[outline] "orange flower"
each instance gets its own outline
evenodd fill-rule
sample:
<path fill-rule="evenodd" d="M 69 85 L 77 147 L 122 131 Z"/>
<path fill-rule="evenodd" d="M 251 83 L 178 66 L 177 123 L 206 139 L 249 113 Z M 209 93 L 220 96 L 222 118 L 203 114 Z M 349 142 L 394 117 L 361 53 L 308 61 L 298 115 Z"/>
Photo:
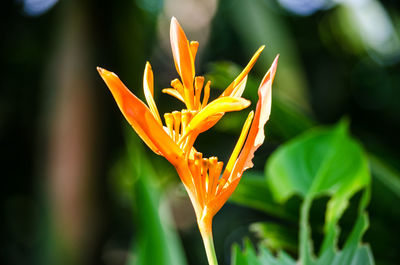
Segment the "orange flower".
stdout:
<path fill-rule="evenodd" d="M 256 150 L 264 141 L 264 126 L 269 118 L 271 106 L 271 88 L 277 67 L 278 55 L 262 80 L 258 92 L 259 98 L 255 112 L 250 112 L 241 132 L 239 139 L 223 172 L 223 162 L 218 161 L 217 157 L 204 158 L 193 146 L 198 135 L 207 130 L 217 123 L 226 112 L 242 110 L 250 105 L 249 101 L 241 97 L 245 87 L 248 74 L 265 46 L 263 46 L 256 52 L 246 67 L 218 98 L 208 103 L 210 92 L 210 80 L 204 85 L 204 77 L 195 75 L 194 63 L 199 43 L 194 41 L 189 43 L 184 32 L 176 19 L 172 17 L 170 32 L 171 43 L 175 66 L 180 78 L 171 81 L 172 88 L 163 89 L 164 93 L 171 95 L 180 100 L 186 105 L 186 109 L 164 114 L 165 127 L 153 98 L 153 73 L 149 62 L 145 66 L 143 85 L 147 106 L 126 88 L 117 75 L 99 67 L 97 68 L 101 76 L 111 91 L 122 113 L 133 128 L 147 145 L 157 154 L 164 156 L 176 169 L 193 205 L 196 214 L 198 225 L 204 241 L 210 264 L 216 264 L 215 254 L 212 245 L 212 218 L 225 203 L 238 184 L 244 171 L 253 166 L 251 161 Z"/>

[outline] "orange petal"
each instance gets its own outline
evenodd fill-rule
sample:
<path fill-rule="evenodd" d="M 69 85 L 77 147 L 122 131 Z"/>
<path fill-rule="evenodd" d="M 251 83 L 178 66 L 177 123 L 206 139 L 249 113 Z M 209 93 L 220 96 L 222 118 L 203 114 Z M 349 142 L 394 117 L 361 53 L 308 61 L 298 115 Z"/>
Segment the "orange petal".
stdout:
<path fill-rule="evenodd" d="M 194 61 L 189 43 L 187 38 L 183 30 L 174 16 L 171 20 L 170 33 L 170 38 L 172 50 L 173 55 L 175 64 L 177 71 L 181 77 L 183 84 L 185 88 L 185 95 L 188 94 L 188 96 L 184 99 L 192 101 L 193 99 L 193 83 L 195 74 Z M 190 102 L 191 106 L 193 106 L 193 102 Z"/>
<path fill-rule="evenodd" d="M 209 202 L 208 203 L 207 207 L 209 208 L 209 213 L 212 217 L 213 216 L 219 211 L 229 198 L 236 188 L 240 180 L 241 179 L 236 179 L 224 188 L 221 191 L 216 197 Z"/>
<path fill-rule="evenodd" d="M 240 180 L 244 170 L 253 167 L 252 160 L 254 153 L 263 142 L 264 140 L 264 126 L 269 118 L 271 107 L 271 87 L 275 76 L 277 65 L 279 55 L 278 55 L 267 73 L 264 77 L 260 85 L 258 95 L 259 95 L 259 99 L 251 128 L 243 148 L 231 172 L 227 168 L 223 174 L 222 179 L 227 179 L 226 184 L 223 180 L 222 182 L 224 186 L 218 189 L 219 191 L 215 198 L 210 203 L 209 201 L 210 214 L 215 215 L 226 202 L 236 188 Z"/>
<path fill-rule="evenodd" d="M 176 89 L 182 96 L 184 92 L 183 89 L 184 91 L 183 85 L 180 80 L 176 78 L 177 79 L 172 80 L 171 82 L 171 86 L 175 89 Z"/>
<path fill-rule="evenodd" d="M 247 81 L 247 74 L 237 86 L 235 86 L 235 87 L 231 94 L 232 97 L 241 97 L 245 89 Z"/>
<path fill-rule="evenodd" d="M 232 96 L 232 94 L 236 89 L 237 91 L 236 87 L 240 85 L 242 83 L 243 79 L 247 77 L 248 74 L 254 65 L 261 53 L 265 47 L 264 45 L 258 49 L 251 59 L 248 64 L 243 70 L 236 78 L 225 90 L 221 95 L 221 97 L 228 96 Z"/>
<path fill-rule="evenodd" d="M 162 125 L 162 122 L 156 105 L 154 99 L 154 81 L 153 74 L 150 63 L 146 61 L 146 63 L 143 80 L 143 84 L 144 94 L 148 105 L 150 109 L 150 110 L 159 123 Z"/>
<path fill-rule="evenodd" d="M 162 92 L 170 95 L 178 99 L 184 103 L 185 103 L 185 102 L 182 96 L 176 89 L 170 88 L 166 88 L 162 90 Z"/>
<path fill-rule="evenodd" d="M 239 154 L 242 149 L 244 143 L 254 115 L 254 113 L 255 112 L 251 111 L 248 116 L 242 129 L 242 131 L 238 140 L 233 151 L 229 160 L 226 166 L 226 171 L 231 172 L 232 169 L 237 160 L 237 158 Z"/>
<path fill-rule="evenodd" d="M 183 153 L 167 134 L 163 128 L 150 111 L 145 104 L 134 95 L 129 90 L 122 82 L 117 75 L 99 67 L 98 66 L 97 70 L 111 91 L 121 111 L 126 119 L 142 139 L 155 153 L 162 155 L 175 166 L 179 162 L 179 158 L 183 155 Z"/>
<path fill-rule="evenodd" d="M 193 60 L 195 60 L 198 49 L 199 43 L 196 41 L 191 41 L 190 44 L 190 48 Z"/>
<path fill-rule="evenodd" d="M 254 157 L 254 153 L 263 142 L 265 137 L 264 132 L 264 125 L 268 120 L 270 115 L 271 107 L 271 93 L 272 83 L 274 79 L 277 67 L 279 55 L 277 55 L 272 65 L 263 79 L 260 85 L 258 92 L 259 98 L 256 109 L 253 122 L 250 129 L 249 133 L 243 148 L 233 169 L 231 174 L 230 172 L 224 172 L 224 176 L 226 174 L 230 174 L 229 181 L 233 181 L 238 178 L 240 179 L 243 171 L 253 166 L 252 159 Z"/>
<path fill-rule="evenodd" d="M 195 115 L 186 128 L 185 135 L 182 136 L 181 140 L 183 140 L 186 136 L 194 131 L 201 132 L 205 131 L 205 127 L 208 127 L 211 117 L 211 123 L 214 124 L 221 118 L 223 113 L 227 112 L 236 111 L 242 110 L 250 105 L 250 101 L 242 98 L 226 97 L 216 99 L 209 104 L 196 115 Z M 220 117 L 217 116 L 220 115 Z"/>
<path fill-rule="evenodd" d="M 211 81 L 208 81 L 205 86 L 204 88 L 203 97 L 201 108 L 203 109 L 207 105 L 210 94 L 210 87 Z"/>
<path fill-rule="evenodd" d="M 201 95 L 201 92 L 203 88 L 204 82 L 205 80 L 203 76 L 198 76 L 196 77 L 194 82 L 195 86 L 194 103 L 194 107 L 197 111 L 200 107 L 201 109 L 201 103 L 200 99 Z"/>

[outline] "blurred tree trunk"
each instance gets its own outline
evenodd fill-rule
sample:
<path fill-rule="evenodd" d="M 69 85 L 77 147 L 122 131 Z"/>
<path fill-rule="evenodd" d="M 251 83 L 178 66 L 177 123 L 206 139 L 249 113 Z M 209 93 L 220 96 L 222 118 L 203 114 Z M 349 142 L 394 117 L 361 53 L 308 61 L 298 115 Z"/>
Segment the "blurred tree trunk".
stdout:
<path fill-rule="evenodd" d="M 45 261 L 49 264 L 86 264 L 93 249 L 93 242 L 96 226 L 93 209 L 92 182 L 95 174 L 94 153 L 97 123 L 95 113 L 93 84 L 91 78 L 95 69 L 92 59 L 91 48 L 92 42 L 88 14 L 85 5 L 88 1 L 67 1 L 60 4 L 59 29 L 55 38 L 55 46 L 45 78 L 47 87 L 46 96 L 50 95 L 50 103 L 46 106 L 44 111 L 47 121 L 47 156 L 44 161 L 45 174 L 47 178 L 46 193 L 50 227 L 45 227 L 50 233 L 47 250 Z"/>

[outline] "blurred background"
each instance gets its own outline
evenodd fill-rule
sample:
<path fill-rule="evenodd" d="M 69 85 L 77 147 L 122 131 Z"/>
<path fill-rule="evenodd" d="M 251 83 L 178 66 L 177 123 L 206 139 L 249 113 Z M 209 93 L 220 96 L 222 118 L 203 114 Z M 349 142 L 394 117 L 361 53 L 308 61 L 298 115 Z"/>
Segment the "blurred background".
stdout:
<path fill-rule="evenodd" d="M 177 75 L 173 62 L 169 39 L 169 24 L 172 16 L 176 16 L 190 40 L 201 42 L 196 62 L 196 74 L 204 74 L 212 81 L 213 96 L 226 87 L 261 45 L 267 46 L 250 75 L 244 96 L 252 100 L 254 109 L 257 87 L 276 54 L 281 54 L 273 91 L 274 95 L 272 114 L 266 130 L 267 140 L 256 154 L 253 173 L 262 172 L 268 155 L 285 141 L 316 125 L 332 125 L 345 116 L 351 121 L 351 133 L 364 147 L 369 156 L 373 178 L 371 202 L 369 206 L 370 226 L 364 240 L 371 245 L 377 264 L 398 264 L 400 224 L 400 1 L 350 0 L 345 1 L 311 0 L 129 0 L 109 1 L 97 0 L 15 0 L 2 2 L 0 27 L 2 35 L 0 54 L 2 71 L 0 97 L 1 196 L 0 245 L 0 264 L 163 264 L 144 257 L 170 261 L 165 264 L 206 264 L 205 254 L 190 203 L 172 166 L 145 147 L 121 115 L 110 93 L 96 71 L 98 65 L 116 73 L 135 94 L 143 99 L 142 78 L 146 59 L 152 63 L 155 79 L 155 97 L 161 113 L 183 108 L 181 104 L 169 96 L 161 93 Z M 231 246 L 234 242 L 241 243 L 244 237 L 257 238 L 249 227 L 252 223 L 280 219 L 275 215 L 234 198 L 215 216 L 214 233 L 217 254 L 221 264 L 229 264 Z M 215 155 L 227 162 L 248 111 L 229 114 L 212 130 L 200 136 L 195 146 L 207 156 Z M 319 211 L 316 227 L 323 222 L 323 211 Z M 297 234 L 296 223 L 285 223 Z M 286 245 L 295 254 L 296 242 Z"/>

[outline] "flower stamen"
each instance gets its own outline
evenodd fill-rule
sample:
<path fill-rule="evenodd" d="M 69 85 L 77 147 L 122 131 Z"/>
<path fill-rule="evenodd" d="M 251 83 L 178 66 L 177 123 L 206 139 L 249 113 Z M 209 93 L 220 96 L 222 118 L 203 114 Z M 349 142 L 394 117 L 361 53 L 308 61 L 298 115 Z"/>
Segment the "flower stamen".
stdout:
<path fill-rule="evenodd" d="M 212 200 L 216 197 L 218 193 L 217 189 L 220 190 L 225 183 L 225 179 L 221 181 L 220 177 L 222 170 L 223 166 L 223 162 L 218 161 L 218 157 L 203 158 L 202 153 L 198 152 L 194 152 L 193 159 L 189 159 L 189 166 L 193 181 L 196 191 L 196 196 L 198 200 L 201 207 L 204 208 Z"/>
<path fill-rule="evenodd" d="M 172 113 L 174 120 L 174 141 L 177 142 L 180 140 L 180 133 L 181 116 L 181 112 L 177 111 L 173 111 Z"/>

